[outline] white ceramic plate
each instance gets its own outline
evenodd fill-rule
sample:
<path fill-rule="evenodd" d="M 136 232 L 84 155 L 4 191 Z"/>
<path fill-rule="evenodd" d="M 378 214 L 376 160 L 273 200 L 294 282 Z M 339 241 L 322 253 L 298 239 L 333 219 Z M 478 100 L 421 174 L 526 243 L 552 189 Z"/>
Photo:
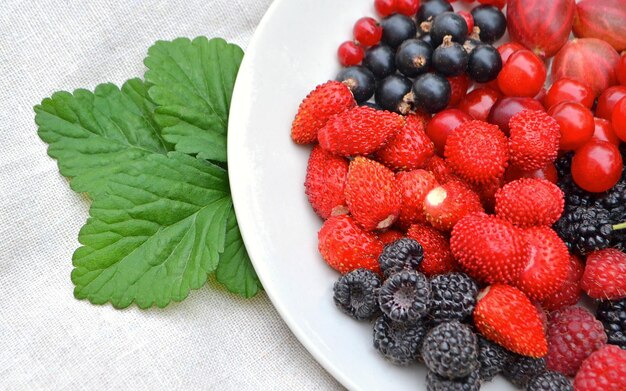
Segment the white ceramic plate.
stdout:
<path fill-rule="evenodd" d="M 230 180 L 237 215 L 246 246 L 265 289 L 276 308 L 297 337 L 322 365 L 347 388 L 354 390 L 425 390 L 425 367 L 417 365 L 406 368 L 394 366 L 385 361 L 372 346 L 371 324 L 355 321 L 339 312 L 332 302 L 332 285 L 339 275 L 324 263 L 317 250 L 317 232 L 322 224 L 307 202 L 303 185 L 310 148 L 294 145 L 290 138 L 290 126 L 301 100 L 317 85 L 334 77 L 339 69 L 336 59 L 336 47 L 351 37 L 352 24 L 361 16 L 374 15 L 373 0 L 276 0 L 263 18 L 247 51 L 237 79 L 230 112 L 228 148 Z M 502 379 L 484 385 L 483 390 L 514 390 L 512 386 Z"/>

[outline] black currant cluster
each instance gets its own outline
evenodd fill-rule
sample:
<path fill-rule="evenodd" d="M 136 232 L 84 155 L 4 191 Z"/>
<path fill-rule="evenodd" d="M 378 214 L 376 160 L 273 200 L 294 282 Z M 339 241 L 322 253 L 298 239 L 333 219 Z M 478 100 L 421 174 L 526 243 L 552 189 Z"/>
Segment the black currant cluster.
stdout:
<path fill-rule="evenodd" d="M 445 0 L 429 0 L 420 6 L 414 18 L 399 14 L 392 15 L 382 20 L 383 34 L 381 43 L 366 50 L 362 65 L 345 68 L 336 76 L 339 81 L 351 81 L 347 84 L 353 87 L 353 93 L 358 103 L 364 103 L 373 97 L 378 108 L 405 114 L 413 109 L 434 113 L 447 108 L 452 92 L 451 85 L 447 78 L 467 74 L 472 81 L 485 83 L 495 79 L 503 66 L 499 52 L 491 45 L 504 35 L 506 28 L 506 17 L 497 7 L 484 5 L 477 6 L 471 12 L 475 26 L 472 31 L 468 31 L 468 24 L 462 16 L 454 12 L 449 2 Z"/>

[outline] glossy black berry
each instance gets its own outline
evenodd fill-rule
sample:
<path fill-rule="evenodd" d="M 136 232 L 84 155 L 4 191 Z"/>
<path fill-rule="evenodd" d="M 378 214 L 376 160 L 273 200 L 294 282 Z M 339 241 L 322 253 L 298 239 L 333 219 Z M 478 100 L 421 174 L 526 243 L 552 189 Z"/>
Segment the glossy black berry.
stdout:
<path fill-rule="evenodd" d="M 398 75 L 391 75 L 379 82 L 375 94 L 375 103 L 385 110 L 406 114 L 410 109 L 410 104 L 405 97 L 411 91 L 412 83 L 408 78 Z"/>
<path fill-rule="evenodd" d="M 381 270 L 387 278 L 388 277 L 403 270 L 407 270 L 412 271 L 416 270 L 423 260 L 424 252 L 422 246 L 415 240 L 408 238 L 402 238 L 386 245 L 383 250 L 378 259 Z"/>
<path fill-rule="evenodd" d="M 437 72 L 447 76 L 457 76 L 466 72 L 469 56 L 461 44 L 450 41 L 450 36 L 446 36 L 443 43 L 434 50 L 432 60 L 433 67 Z"/>
<path fill-rule="evenodd" d="M 546 371 L 546 366 L 545 359 L 541 358 L 535 358 L 513 354 L 513 356 L 504 368 L 503 375 L 512 383 L 518 387 L 522 388 L 526 387 L 531 380 L 536 376 Z"/>
<path fill-rule="evenodd" d="M 473 372 L 468 376 L 461 378 L 451 379 L 440 376 L 434 372 L 428 371 L 426 378 L 427 391 L 478 391 L 480 388 L 480 379 L 477 372 Z"/>
<path fill-rule="evenodd" d="M 468 54 L 471 54 L 474 49 L 485 44 L 480 41 L 473 38 L 468 38 L 463 44 L 463 46 L 465 50 Z"/>
<path fill-rule="evenodd" d="M 468 63 L 467 72 L 470 79 L 479 83 L 486 83 L 495 79 L 502 68 L 502 60 L 500 54 L 497 49 L 490 45 L 480 45 L 470 52 Z"/>
<path fill-rule="evenodd" d="M 569 379 L 563 375 L 557 372 L 548 371 L 543 373 L 536 376 L 531 380 L 526 389 L 528 391 L 574 391 L 573 385 Z"/>
<path fill-rule="evenodd" d="M 433 277 L 430 281 L 432 293 L 430 315 L 432 320 L 437 323 L 453 321 L 454 320 L 462 321 L 469 317 L 473 312 L 475 306 L 478 289 L 477 283 L 467 275 L 463 273 L 450 273 Z"/>
<path fill-rule="evenodd" d="M 506 18 L 500 9 L 494 6 L 486 5 L 479 5 L 471 10 L 471 14 L 474 20 L 474 25 L 480 29 L 479 37 L 481 41 L 490 44 L 495 42 L 503 36 L 507 28 Z"/>
<path fill-rule="evenodd" d="M 382 23 L 383 31 L 382 42 L 387 45 L 393 48 L 397 48 L 401 43 L 408 39 L 414 38 L 416 36 L 417 28 L 412 19 L 402 14 L 395 14 L 383 19 Z"/>
<path fill-rule="evenodd" d="M 433 21 L 429 32 L 432 38 L 433 45 L 438 46 L 442 44 L 444 37 L 449 36 L 451 37 L 452 41 L 457 42 L 462 44 L 466 39 L 468 35 L 468 28 L 465 19 L 461 16 L 453 12 L 445 12 L 436 16 Z"/>
<path fill-rule="evenodd" d="M 398 70 L 407 77 L 415 77 L 428 71 L 430 67 L 433 50 L 431 46 L 423 41 L 418 39 L 411 39 L 402 43 L 395 54 L 395 62 Z"/>
<path fill-rule="evenodd" d="M 395 73 L 396 69 L 394 50 L 388 46 L 384 45 L 377 45 L 366 50 L 362 65 L 364 66 L 372 72 L 377 79 L 382 79 Z"/>
<path fill-rule="evenodd" d="M 449 12 L 453 11 L 451 4 L 445 0 L 429 0 L 422 3 L 418 9 L 416 16 L 417 23 L 419 24 L 426 21 L 430 18 L 434 18 L 438 15 L 445 12 Z"/>
<path fill-rule="evenodd" d="M 477 338 L 469 326 L 455 321 L 453 322 L 443 323 L 430 330 L 424 339 L 422 346 L 421 353 L 424 362 L 428 369 L 443 377 L 450 378 L 461 378 L 469 375 L 478 369 L 478 345 Z"/>
<path fill-rule="evenodd" d="M 380 316 L 375 322 L 373 328 L 373 346 L 387 359 L 393 363 L 399 365 L 407 365 L 417 360 L 424 336 L 428 330 L 428 326 L 426 323 L 419 321 L 412 323 L 396 323 L 384 316 Z"/>
<path fill-rule="evenodd" d="M 430 285 L 428 280 L 423 274 L 413 271 L 407 271 L 405 270 L 392 275 L 385 280 L 379 291 L 379 302 L 382 312 L 392 320 L 398 322 L 412 322 L 416 321 L 428 313 L 429 308 L 431 293 Z"/>
<path fill-rule="evenodd" d="M 354 66 L 345 68 L 340 71 L 336 79 L 339 81 L 344 82 L 351 90 L 356 101 L 360 103 L 367 101 L 373 96 L 376 86 L 376 81 L 374 75 L 366 68 L 362 66 Z"/>
<path fill-rule="evenodd" d="M 598 307 L 596 314 L 597 319 L 601 321 L 608 337 L 608 343 L 611 344 L 616 345 L 625 350 L 626 350 L 626 298 L 618 301 L 601 301 Z"/>
<path fill-rule="evenodd" d="M 379 276 L 375 273 L 366 269 L 356 269 L 340 277 L 335 283 L 333 288 L 334 292 L 333 298 L 336 305 L 342 312 L 358 320 L 364 320 L 371 319 L 380 313 L 378 302 L 378 291 L 381 286 L 381 281 Z"/>
<path fill-rule="evenodd" d="M 421 36 L 420 37 L 419 39 L 430 46 L 432 48 L 433 48 L 432 37 L 429 35 L 431 34 L 425 34 Z"/>
<path fill-rule="evenodd" d="M 479 360 L 479 373 L 482 381 L 490 381 L 498 374 L 502 372 L 505 367 L 512 356 L 509 352 L 499 345 L 490 341 L 479 335 L 478 337 L 479 353 L 478 362 Z"/>
<path fill-rule="evenodd" d="M 441 111 L 448 105 L 451 94 L 451 88 L 447 79 L 440 75 L 432 73 L 427 73 L 418 77 L 413 84 L 412 89 L 414 105 L 416 108 L 424 110 L 430 113 L 435 113 Z"/>

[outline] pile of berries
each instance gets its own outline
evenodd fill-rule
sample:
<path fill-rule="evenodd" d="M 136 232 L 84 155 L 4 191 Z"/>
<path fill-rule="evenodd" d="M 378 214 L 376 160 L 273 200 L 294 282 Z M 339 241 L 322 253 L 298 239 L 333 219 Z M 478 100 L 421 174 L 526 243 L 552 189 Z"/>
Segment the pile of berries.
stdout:
<path fill-rule="evenodd" d="M 575 5 L 566 0 L 508 0 L 505 18 L 503 0 L 483 0 L 469 12 L 455 12 L 447 0 L 375 0 L 375 7 L 383 21 L 364 17 L 354 25 L 354 39 L 339 46 L 339 62 L 344 66 L 336 79 L 319 85 L 301 102 L 290 133 L 297 144 L 313 144 L 305 180 L 305 192 L 314 211 L 325 221 L 318 234 L 318 250 L 327 264 L 342 274 L 334 285 L 334 301 L 341 311 L 357 320 L 373 323 L 373 347 L 397 366 L 422 361 L 428 369 L 427 390 L 476 390 L 499 373 L 517 386 L 531 390 L 626 390 L 626 172 L 624 168 L 626 132 L 626 55 L 620 57 L 611 45 L 622 45 L 618 35 L 608 43 L 591 37 L 568 42 Z M 584 61 L 595 54 L 598 65 L 592 72 L 572 65 L 572 57 Z M 491 47 L 508 29 L 514 41 Z M 552 84 L 545 88 L 550 59 L 553 55 Z M 556 22 L 539 17 L 533 6 L 556 18 Z M 583 0 L 578 18 L 586 19 L 587 6 Z M 595 304 L 578 306 L 585 296 Z M 596 0 L 601 8 L 610 0 Z"/>

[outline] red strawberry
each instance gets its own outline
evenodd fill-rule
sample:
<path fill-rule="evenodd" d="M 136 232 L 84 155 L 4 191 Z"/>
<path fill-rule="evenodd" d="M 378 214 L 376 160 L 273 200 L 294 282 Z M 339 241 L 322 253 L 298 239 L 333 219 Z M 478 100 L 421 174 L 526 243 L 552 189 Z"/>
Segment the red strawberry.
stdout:
<path fill-rule="evenodd" d="M 377 160 L 393 170 L 410 170 L 423 167 L 428 159 L 434 155 L 434 145 L 425 132 L 425 125 L 424 118 L 418 115 L 410 115 L 406 117 L 406 123 L 399 133 L 394 136 L 385 146 L 376 152 Z"/>
<path fill-rule="evenodd" d="M 578 371 L 574 380 L 574 390 L 579 391 L 622 391 L 626 390 L 626 351 L 614 345 L 605 345 L 604 347 L 594 352 L 583 362 Z"/>
<path fill-rule="evenodd" d="M 404 127 L 405 121 L 403 117 L 397 114 L 386 111 L 378 110 L 365 106 L 358 106 L 332 117 L 318 132 L 318 139 L 321 146 L 332 153 L 344 156 L 367 155 L 381 148 Z"/>
<path fill-rule="evenodd" d="M 429 191 L 435 187 L 437 183 L 433 175 L 425 170 L 418 169 L 412 171 L 400 172 L 396 174 L 396 180 L 402 196 L 402 204 L 398 221 L 399 226 L 405 229 L 414 223 L 422 222 L 426 222 L 426 217 L 424 213 L 424 201 Z"/>
<path fill-rule="evenodd" d="M 350 216 L 344 215 L 334 216 L 326 220 L 318 234 L 318 248 L 324 260 L 333 268 L 344 274 L 350 271 L 360 268 L 365 268 L 379 273 L 378 257 L 382 251 L 383 245 L 374 234 L 365 231 L 360 228 Z"/>
<path fill-rule="evenodd" d="M 388 227 L 395 221 L 399 214 L 402 198 L 393 172 L 378 162 L 362 157 L 357 157 L 350 163 L 345 193 L 348 207 L 355 220 L 366 230 L 383 229 Z"/>
<path fill-rule="evenodd" d="M 503 177 L 508 162 L 508 142 L 506 137 L 497 126 L 478 120 L 473 120 L 460 124 L 448 137 L 444 151 L 446 161 L 451 169 L 464 180 L 479 184 L 487 182 L 494 177 L 498 178 Z"/>
<path fill-rule="evenodd" d="M 426 197 L 423 206 L 426 218 L 435 228 L 444 231 L 449 231 L 461 218 L 470 213 L 483 211 L 483 209 L 479 196 L 463 183 L 458 181 L 451 181 L 431 190 Z"/>
<path fill-rule="evenodd" d="M 434 156 L 426 162 L 426 170 L 432 173 L 439 184 L 444 184 L 452 180 L 461 180 L 452 171 L 448 165 L 445 160 L 437 156 Z"/>
<path fill-rule="evenodd" d="M 483 213 L 474 213 L 466 216 L 455 225 L 452 231 L 450 243 L 452 251 L 460 266 L 466 273 L 481 282 L 492 283 L 514 283 L 526 265 L 528 257 L 528 249 L 524 239 L 519 230 L 506 221 Z"/>
<path fill-rule="evenodd" d="M 404 237 L 404 236 L 401 232 L 391 229 L 389 230 L 384 232 L 378 235 L 378 238 L 382 243 L 384 245 L 395 242 L 395 241 Z"/>
<path fill-rule="evenodd" d="M 479 293 L 476 306 L 473 315 L 475 325 L 484 337 L 518 354 L 538 358 L 545 356 L 548 350 L 546 338 L 542 322 L 536 308 L 526 296 L 516 288 L 501 284 L 496 284 L 488 287 Z"/>
<path fill-rule="evenodd" d="M 447 77 L 447 79 L 451 88 L 451 94 L 449 102 L 449 107 L 457 105 L 460 101 L 466 94 L 468 89 L 469 83 L 469 77 L 465 74 L 459 75 L 461 76 Z"/>
<path fill-rule="evenodd" d="M 336 156 L 318 146 L 315 146 L 309 158 L 305 183 L 305 192 L 313 208 L 318 215 L 324 219 L 326 219 L 334 214 L 346 213 L 347 210 L 344 191 L 348 172 L 348 163 L 344 158 Z"/>
<path fill-rule="evenodd" d="M 531 299 L 536 300 L 541 300 L 556 292 L 564 283 L 567 277 L 569 266 L 569 255 L 567 247 L 556 233 L 550 227 L 529 227 L 522 232 L 528 247 L 528 258 L 526 264 L 517 281 L 516 286 Z"/>
<path fill-rule="evenodd" d="M 317 140 L 317 133 L 326 123 L 330 118 L 336 114 L 341 113 L 355 106 L 356 103 L 350 90 L 345 84 L 337 81 L 329 81 L 316 87 L 301 103 L 292 125 L 291 134 L 293 141 L 299 144 L 311 143 Z"/>
<path fill-rule="evenodd" d="M 553 311 L 568 306 L 576 304 L 580 299 L 582 291 L 580 287 L 580 283 L 584 270 L 584 266 L 579 258 L 573 255 L 569 255 L 568 272 L 566 279 L 559 289 L 554 293 L 544 298 L 541 302 L 542 306 L 549 311 Z"/>
<path fill-rule="evenodd" d="M 526 227 L 540 225 L 552 225 L 557 221 L 563 212 L 564 204 L 564 195 L 560 188 L 548 180 L 531 178 L 521 178 L 505 185 L 496 194 L 496 203 L 495 208 L 497 216 L 506 220 L 520 227 Z"/>
<path fill-rule="evenodd" d="M 601 299 L 616 300 L 626 297 L 626 254 L 614 248 L 610 248 L 592 252 L 587 256 L 585 270 L 581 282 L 582 289 L 591 297 L 595 299 Z"/>
<path fill-rule="evenodd" d="M 417 270 L 429 277 L 435 275 L 448 273 L 456 270 L 456 263 L 450 249 L 448 241 L 442 233 L 431 227 L 423 224 L 414 224 L 409 229 L 406 236 L 420 243 L 424 251 L 424 257 Z"/>
<path fill-rule="evenodd" d="M 509 142 L 511 163 L 521 169 L 528 171 L 539 169 L 554 161 L 556 159 L 559 146 L 560 134 L 560 128 L 558 122 L 544 111 L 531 111 L 525 110 L 513 116 L 509 122 L 510 138 Z"/>

